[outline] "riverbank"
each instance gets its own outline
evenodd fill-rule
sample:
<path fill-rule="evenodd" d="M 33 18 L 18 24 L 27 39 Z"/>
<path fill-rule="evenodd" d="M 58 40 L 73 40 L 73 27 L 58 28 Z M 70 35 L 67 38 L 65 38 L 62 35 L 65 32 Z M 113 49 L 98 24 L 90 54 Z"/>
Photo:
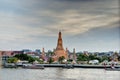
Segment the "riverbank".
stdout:
<path fill-rule="evenodd" d="M 81 64 L 67 64 L 68 67 L 69 66 L 73 66 L 75 68 L 105 68 L 105 66 L 103 65 L 93 65 Z M 46 67 L 62 67 L 66 66 L 66 64 L 36 64 L 39 65 Z M 106 65 L 106 68 L 111 68 L 111 65 Z M 115 68 L 120 68 L 120 65 L 115 65 Z"/>
<path fill-rule="evenodd" d="M 107 68 L 111 68 L 111 65 L 105 65 L 107 66 L 101 65 L 95 65 L 81 64 L 34 64 L 38 66 L 51 67 L 59 67 L 57 68 L 61 67 L 65 67 L 66 66 L 76 68 L 95 68 L 100 69 Z M 9 67 L 9 65 L 11 69 L 13 65 L 13 69 L 14 67 L 14 65 L 16 69 L 16 66 L 19 67 L 23 67 L 25 65 L 30 65 L 28 64 L 19 65 L 15 65 L 11 64 L 11 66 L 10 64 L 5 66 L 7 66 L 8 69 Z M 113 67 L 117 68 L 120 68 L 120 65 L 116 65 Z M 32 64 L 31 63 L 31 65 L 32 65 Z M 4 66 L 3 65 L 3 67 L 4 67 Z"/>

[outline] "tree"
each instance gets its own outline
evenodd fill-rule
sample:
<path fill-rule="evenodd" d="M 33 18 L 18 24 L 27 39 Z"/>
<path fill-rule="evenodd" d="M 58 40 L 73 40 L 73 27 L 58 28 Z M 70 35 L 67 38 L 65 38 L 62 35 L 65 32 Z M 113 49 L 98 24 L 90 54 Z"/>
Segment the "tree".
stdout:
<path fill-rule="evenodd" d="M 89 60 L 93 60 L 97 58 L 96 56 L 91 54 L 90 56 L 89 54 Z"/>
<path fill-rule="evenodd" d="M 29 63 L 33 63 L 35 60 L 36 59 L 30 56 L 29 57 L 28 59 Z"/>
<path fill-rule="evenodd" d="M 54 52 L 50 51 L 48 51 L 48 55 L 50 56 L 54 55 Z"/>
<path fill-rule="evenodd" d="M 49 63 L 50 64 L 54 62 L 54 60 L 51 56 L 48 61 Z"/>
<path fill-rule="evenodd" d="M 66 60 L 69 62 L 70 62 L 74 61 L 71 59 Z"/>
<path fill-rule="evenodd" d="M 13 57 L 15 57 L 21 60 L 28 60 L 29 58 L 30 57 L 26 54 L 18 54 Z"/>
<path fill-rule="evenodd" d="M 9 63 L 16 63 L 18 60 L 18 58 L 14 57 L 10 58 L 6 61 Z"/>
<path fill-rule="evenodd" d="M 77 61 L 88 61 L 88 56 L 87 56 L 83 54 L 79 54 L 77 58 Z"/>
<path fill-rule="evenodd" d="M 105 56 L 102 56 L 102 62 L 105 60 L 109 61 L 109 57 Z"/>
<path fill-rule="evenodd" d="M 26 54 L 18 54 L 13 57 L 15 57 L 19 59 L 20 60 L 25 60 L 30 62 L 31 63 L 35 61 L 36 59 L 37 58 L 34 58 L 30 56 L 29 56 Z M 38 60 L 39 59 L 37 59 L 37 60 Z"/>
<path fill-rule="evenodd" d="M 120 61 L 120 54 L 118 57 L 118 61 Z"/>
<path fill-rule="evenodd" d="M 62 62 L 65 58 L 66 57 L 62 56 L 61 57 L 60 56 L 58 60 L 60 64 L 61 62 L 62 64 Z"/>

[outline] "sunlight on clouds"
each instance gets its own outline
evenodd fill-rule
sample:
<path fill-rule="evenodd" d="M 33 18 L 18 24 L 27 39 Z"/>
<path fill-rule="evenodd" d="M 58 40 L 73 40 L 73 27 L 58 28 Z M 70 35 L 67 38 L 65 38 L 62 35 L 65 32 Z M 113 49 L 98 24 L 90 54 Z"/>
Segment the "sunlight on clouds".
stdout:
<path fill-rule="evenodd" d="M 77 11 L 73 10 L 75 11 L 66 11 L 61 14 L 57 15 L 54 15 L 56 14 L 52 12 L 48 12 L 51 17 L 51 13 L 54 18 L 60 18 L 61 20 L 54 25 L 49 25 L 48 27 L 52 28 L 51 29 L 51 30 L 56 29 L 56 30 L 58 29 L 62 29 L 66 35 L 74 35 L 82 33 L 94 28 L 101 27 L 109 27 L 113 25 L 115 23 L 119 21 L 119 17 L 118 16 L 103 14 L 105 15 L 99 15 L 83 14 L 81 13 L 76 10 Z"/>
<path fill-rule="evenodd" d="M 40 13 L 39 14 L 39 15 L 44 16 L 48 16 L 48 17 L 50 16 L 52 20 L 57 19 L 56 23 L 52 24 L 52 23 L 50 24 L 42 25 L 42 19 L 34 17 L 24 16 L 26 17 L 22 16 L 18 16 L 14 15 L 15 16 L 11 15 L 5 16 L 7 14 L 2 14 L 2 18 L 3 17 L 5 18 L 2 20 L 0 20 L 2 23 L 0 24 L 1 28 L 1 30 L 7 30 L 8 32 L 11 31 L 16 32 L 15 36 L 16 35 L 17 37 L 17 32 L 18 34 L 22 34 L 21 36 L 27 37 L 27 36 L 31 35 L 35 36 L 33 35 L 39 35 L 43 36 L 41 35 L 48 36 L 56 36 L 55 33 L 56 33 L 60 30 L 62 30 L 63 31 L 65 35 L 75 35 L 83 33 L 89 31 L 91 29 L 99 27 L 109 27 L 113 25 L 114 23 L 118 22 L 119 18 L 116 14 L 116 16 L 114 15 L 109 15 L 105 14 L 99 15 L 88 14 L 84 13 L 84 14 L 76 10 L 67 10 L 65 11 L 61 14 L 56 14 L 56 12 L 52 11 L 53 12 L 49 11 L 44 11 Z M 12 29 L 16 30 L 17 31 L 13 31 Z M 18 33 L 19 31 L 20 33 Z M 8 18 L 10 19 L 7 19 Z M 7 21 L 9 22 L 6 22 Z"/>

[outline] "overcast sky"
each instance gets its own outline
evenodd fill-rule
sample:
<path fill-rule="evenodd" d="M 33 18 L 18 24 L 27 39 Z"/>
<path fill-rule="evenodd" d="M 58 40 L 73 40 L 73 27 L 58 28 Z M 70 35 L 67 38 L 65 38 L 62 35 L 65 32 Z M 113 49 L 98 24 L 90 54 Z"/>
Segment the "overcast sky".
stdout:
<path fill-rule="evenodd" d="M 59 30 L 63 31 L 62 32 L 64 49 L 65 48 L 67 47 L 71 52 L 74 47 L 78 51 L 101 51 L 99 52 L 106 51 L 119 51 L 120 49 L 120 35 L 119 14 L 119 8 L 118 1 L 120 0 L 0 0 L 0 50 L 15 50 L 30 49 L 34 50 L 35 49 L 41 49 L 43 46 L 47 52 L 48 49 L 53 50 L 53 48 L 56 48 L 58 35 Z"/>

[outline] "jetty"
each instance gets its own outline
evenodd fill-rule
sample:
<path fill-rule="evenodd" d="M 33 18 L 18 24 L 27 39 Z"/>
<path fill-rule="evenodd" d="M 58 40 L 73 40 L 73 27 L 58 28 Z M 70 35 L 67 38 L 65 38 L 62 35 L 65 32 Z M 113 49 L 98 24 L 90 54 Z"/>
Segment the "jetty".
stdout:
<path fill-rule="evenodd" d="M 50 67 L 63 68 L 91 68 L 96 69 L 94 68 L 99 69 L 111 68 L 111 65 L 96 65 L 82 64 L 34 64 L 38 66 L 36 67 L 42 66 L 46 67 Z M 16 64 L 12 63 L 7 63 L 2 66 L 6 68 L 7 68 L 11 67 L 9 68 L 13 67 L 12 68 L 16 67 L 14 68 L 20 67 L 24 67 L 22 66 L 29 65 L 27 66 L 31 65 L 35 65 L 33 64 L 23 64 L 20 66 Z M 116 65 L 113 67 L 117 68 L 120 68 L 120 65 Z"/>
<path fill-rule="evenodd" d="M 81 64 L 67 64 L 67 66 L 71 66 L 75 68 L 97 68 L 98 70 L 98 68 L 102 69 L 105 68 L 111 68 L 111 65 L 106 65 L 106 67 L 103 65 L 95 65 Z M 66 67 L 66 64 L 36 64 L 38 65 L 46 67 L 63 67 L 61 68 Z M 115 65 L 115 68 L 120 68 L 120 65 Z"/>

